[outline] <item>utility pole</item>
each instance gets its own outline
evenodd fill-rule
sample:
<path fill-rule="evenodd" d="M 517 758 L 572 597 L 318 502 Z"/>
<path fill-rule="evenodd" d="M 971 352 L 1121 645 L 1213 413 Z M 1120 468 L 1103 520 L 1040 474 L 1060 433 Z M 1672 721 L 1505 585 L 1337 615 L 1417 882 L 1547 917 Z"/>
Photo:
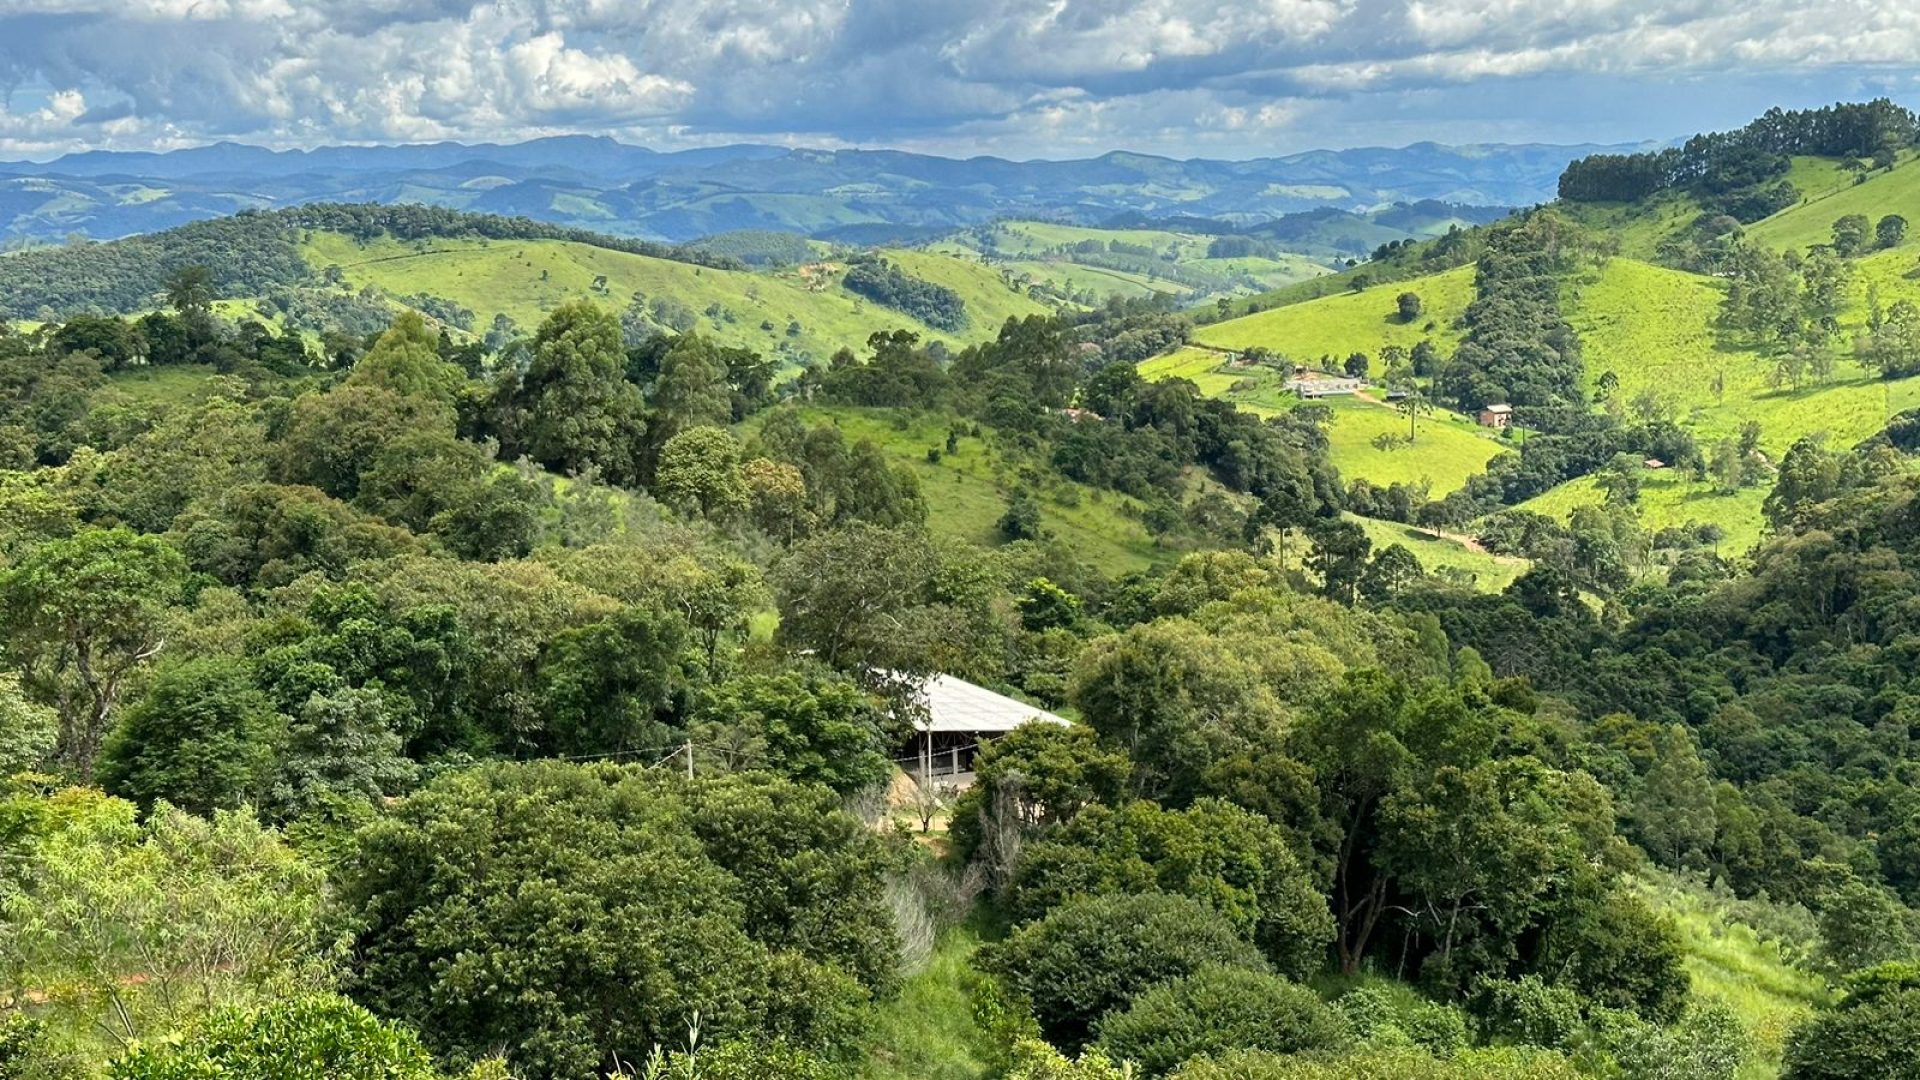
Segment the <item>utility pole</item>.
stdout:
<path fill-rule="evenodd" d="M 686 775 L 687 779 L 692 780 L 695 774 L 694 745 L 690 739 L 684 744 Z"/>

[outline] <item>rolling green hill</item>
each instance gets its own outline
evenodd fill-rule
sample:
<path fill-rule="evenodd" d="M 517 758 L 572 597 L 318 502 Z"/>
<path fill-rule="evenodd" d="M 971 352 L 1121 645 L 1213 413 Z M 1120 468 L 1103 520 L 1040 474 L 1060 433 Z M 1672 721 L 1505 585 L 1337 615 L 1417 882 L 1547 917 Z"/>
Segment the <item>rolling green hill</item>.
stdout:
<path fill-rule="evenodd" d="M 387 238 L 363 243 L 338 233 L 314 232 L 301 249 L 316 271 L 337 265 L 347 288 L 371 287 L 399 297 L 426 292 L 472 308 L 482 329 L 500 312 L 529 329 L 558 304 L 581 296 L 623 309 L 635 293 L 672 300 L 693 313 L 699 330 L 725 343 L 778 354 L 793 362 L 825 358 L 842 346 L 858 347 L 872 331 L 903 326 L 932 339 L 961 344 L 991 337 L 1006 318 L 1046 312 L 1047 307 L 1008 287 L 994 272 L 967 260 L 921 252 L 887 252 L 908 272 L 954 289 L 966 301 L 969 328 L 957 335 L 932 330 L 911 317 L 857 297 L 840 287 L 828 273 L 813 269 L 754 272 L 718 269 L 557 240 L 433 240 L 409 242 Z M 593 286 L 604 275 L 604 288 Z"/>
<path fill-rule="evenodd" d="M 1255 294 L 1325 274 L 1330 267 L 1279 242 L 1257 238 L 1242 238 L 1239 242 L 1258 250 L 1240 254 L 1212 254 L 1216 235 L 1157 228 L 1100 228 L 1051 222 L 1010 220 L 960 231 L 930 246 L 932 250 L 978 258 L 1052 292 L 1087 303 L 1113 296 L 1132 297 L 1160 293 L 1185 295 L 1188 299 Z"/>
<path fill-rule="evenodd" d="M 998 543 L 997 524 L 1006 509 L 1006 496 L 1020 483 L 1016 475 L 1020 463 L 997 454 L 990 438 L 961 438 L 954 453 L 943 448 L 954 418 L 930 413 L 911 417 L 897 411 L 835 407 L 803 409 L 801 417 L 809 425 L 830 424 L 839 428 L 848 441 L 870 440 L 891 460 L 914 470 L 929 510 L 928 526 L 935 535 L 990 546 Z M 1116 576 L 1179 557 L 1180 551 L 1158 547 L 1141 523 L 1142 504 L 1129 497 L 1054 476 L 1035 494 L 1041 506 L 1043 528 L 1070 544 L 1078 557 Z M 929 461 L 928 450 L 943 449 L 937 461 Z"/>
<path fill-rule="evenodd" d="M 1778 250 L 1798 250 L 1830 242 L 1832 225 L 1836 219 L 1851 214 L 1862 214 L 1875 221 L 1888 214 L 1899 214 L 1914 222 L 1920 222 L 1920 159 L 1908 157 L 1890 170 L 1872 172 L 1856 183 L 1855 174 L 1838 163 L 1817 159 L 1796 160 L 1796 173 L 1790 175 L 1805 197 L 1803 202 L 1748 227 L 1748 235 Z"/>
<path fill-rule="evenodd" d="M 1202 344 L 1233 350 L 1261 347 L 1305 363 L 1326 355 L 1342 358 L 1356 351 L 1377 357 L 1380 347 L 1390 344 L 1408 348 L 1429 337 L 1443 353 L 1450 352 L 1459 340 L 1458 320 L 1473 297 L 1473 267 L 1461 267 L 1440 274 L 1302 302 L 1198 328 L 1193 337 Z M 1409 324 L 1398 319 L 1394 300 L 1401 291 L 1418 292 L 1424 303 L 1424 315 Z"/>

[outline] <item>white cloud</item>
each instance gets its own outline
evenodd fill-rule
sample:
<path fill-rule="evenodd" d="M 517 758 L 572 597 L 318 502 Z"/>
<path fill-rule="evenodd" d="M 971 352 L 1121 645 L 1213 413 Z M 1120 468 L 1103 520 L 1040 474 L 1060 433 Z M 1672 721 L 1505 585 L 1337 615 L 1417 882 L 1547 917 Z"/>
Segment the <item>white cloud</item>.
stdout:
<path fill-rule="evenodd" d="M 510 139 L 562 131 L 636 133 L 691 142 L 746 138 L 923 145 L 955 140 L 1035 146 L 1230 141 L 1253 147 L 1324 120 L 1363 98 L 1443 117 L 1462 89 L 1527 80 L 1753 78 L 1830 70 L 1912 73 L 1920 53 L 1920 7 L 1869 0 L 573 0 L 0 0 L 0 88 L 20 91 L 0 105 L 0 151 L 95 145 L 143 146 L 222 137 L 281 144 L 439 138 Z M 52 105 L 70 93 L 87 106 L 71 116 Z"/>

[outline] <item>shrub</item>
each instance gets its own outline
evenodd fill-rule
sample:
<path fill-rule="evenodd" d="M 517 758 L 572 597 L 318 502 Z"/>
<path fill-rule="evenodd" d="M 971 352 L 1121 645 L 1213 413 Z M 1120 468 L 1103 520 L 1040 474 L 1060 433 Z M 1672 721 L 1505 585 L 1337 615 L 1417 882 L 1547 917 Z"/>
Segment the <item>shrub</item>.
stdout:
<path fill-rule="evenodd" d="M 982 964 L 1028 1001 L 1046 1039 L 1075 1051 L 1088 1042 L 1094 1023 L 1111 1009 L 1127 1005 L 1138 993 L 1158 982 L 1191 974 L 1209 963 L 1261 969 L 1265 966 L 1256 949 L 1220 914 L 1187 897 L 1149 894 L 1110 896 L 1070 901 L 1039 921 L 1020 927 L 1006 941 L 983 952 Z"/>
<path fill-rule="evenodd" d="M 1098 1025 L 1101 1046 L 1112 1058 L 1136 1062 L 1149 1074 L 1163 1074 L 1195 1056 L 1241 1049 L 1256 1049 L 1282 1053 L 1335 1049 L 1351 1041 L 1351 1033 L 1342 1015 L 1324 1004 L 1312 990 L 1267 972 L 1209 965 L 1189 976 L 1160 983 L 1140 994 L 1127 1009 L 1108 1014 Z"/>

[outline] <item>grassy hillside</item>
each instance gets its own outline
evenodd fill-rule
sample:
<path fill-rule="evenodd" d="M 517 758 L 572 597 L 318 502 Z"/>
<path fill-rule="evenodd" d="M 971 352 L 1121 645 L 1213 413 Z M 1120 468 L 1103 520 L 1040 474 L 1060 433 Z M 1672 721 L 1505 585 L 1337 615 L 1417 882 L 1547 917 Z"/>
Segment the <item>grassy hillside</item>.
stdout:
<path fill-rule="evenodd" d="M 1888 214 L 1901 214 L 1911 222 L 1920 223 L 1920 159 L 1908 158 L 1890 170 L 1870 173 L 1864 182 L 1854 182 L 1854 173 L 1838 164 L 1808 158 L 1805 164 L 1795 162 L 1799 176 L 1795 181 L 1807 198 L 1802 202 L 1749 227 L 1749 235 L 1779 250 L 1799 249 L 1830 242 L 1833 220 L 1851 214 L 1864 214 L 1873 222 Z"/>
<path fill-rule="evenodd" d="M 1392 408 L 1351 398 L 1332 399 L 1333 418 L 1328 427 L 1332 461 L 1345 479 L 1364 478 L 1382 487 L 1397 482 L 1429 484 L 1431 497 L 1441 497 L 1463 486 L 1469 477 L 1483 471 L 1487 462 L 1507 449 L 1492 433 L 1458 414 L 1439 409 L 1415 421 L 1413 445 L 1382 449 L 1374 444 L 1379 435 L 1408 435 L 1409 421 Z"/>
<path fill-rule="evenodd" d="M 1413 553 L 1426 571 L 1435 574 L 1461 573 L 1469 576 L 1476 588 L 1490 592 L 1501 591 L 1530 566 L 1526 559 L 1494 555 L 1467 546 L 1459 540 L 1438 536 L 1414 526 L 1352 515 L 1348 518 L 1360 525 L 1376 550 L 1397 544 Z"/>
<path fill-rule="evenodd" d="M 1797 438 L 1824 431 L 1835 446 L 1849 446 L 1881 429 L 1891 415 L 1920 403 L 1920 379 L 1887 381 L 1847 359 L 1840 360 L 1830 381 L 1794 387 L 1771 385 L 1772 360 L 1761 351 L 1725 345 L 1712 328 L 1723 288 L 1711 279 L 1623 258 L 1611 260 L 1602 272 L 1568 285 L 1566 311 L 1581 336 L 1590 385 L 1608 370 L 1620 379 L 1617 401 L 1624 407 L 1648 391 L 1705 446 L 1736 434 L 1748 419 L 1760 422 L 1762 449 L 1777 460 Z M 1725 495 L 1680 473 L 1665 471 L 1645 475 L 1639 504 L 1643 520 L 1651 530 L 1694 521 L 1719 525 L 1727 534 L 1721 550 L 1738 554 L 1760 538 L 1762 487 Z M 1523 504 L 1523 508 L 1564 518 L 1577 506 L 1600 503 L 1605 497 L 1590 480 L 1578 480 Z M 1904 254 L 1894 251 L 1860 261 L 1853 290 L 1862 306 L 1868 272 L 1890 274 Z M 1904 289 L 1920 296 L 1920 284 L 1902 279 L 1882 286 L 1884 303 Z M 1846 321 L 1859 321 L 1857 309 Z"/>
<path fill-rule="evenodd" d="M 1459 340 L 1458 320 L 1472 299 L 1474 269 L 1469 266 L 1401 283 L 1386 284 L 1278 308 L 1197 328 L 1195 341 L 1230 350 L 1259 346 L 1304 362 L 1328 355 L 1343 358 L 1356 351 L 1376 357 L 1383 344 L 1410 348 L 1424 338 L 1431 338 L 1443 352 L 1450 352 Z M 1403 290 L 1417 292 L 1424 301 L 1424 315 L 1410 324 L 1399 320 L 1394 301 Z"/>
<path fill-rule="evenodd" d="M 1015 220 L 962 231 L 932 246 L 932 250 L 978 258 L 1066 295 L 1092 294 L 1084 299 L 1164 293 L 1184 294 L 1195 298 L 1258 293 L 1325 274 L 1329 268 L 1317 259 L 1285 250 L 1259 255 L 1213 258 L 1208 251 L 1216 236 L 1159 229 L 1109 229 L 1048 222 Z"/>
<path fill-rule="evenodd" d="M 1695 993 L 1733 1009 L 1750 1035 L 1752 1049 L 1736 1075 L 1742 1080 L 1764 1080 L 1778 1075 L 1786 1034 L 1832 996 L 1822 980 L 1791 965 L 1778 942 L 1764 938 L 1736 919 L 1724 900 L 1679 879 L 1662 876 L 1640 882 L 1641 895 L 1675 922 L 1686 950 L 1686 965 Z"/>
<path fill-rule="evenodd" d="M 303 254 L 318 270 L 337 264 L 350 288 L 370 285 L 396 295 L 430 293 L 472 308 L 482 329 L 500 312 L 529 329 L 557 305 L 582 296 L 622 309 L 634 293 L 673 299 L 699 315 L 699 330 L 723 342 L 786 355 L 789 359 L 824 358 L 841 346 L 857 346 L 875 330 L 905 326 L 927 337 L 959 344 L 991 337 L 1006 317 L 1043 313 L 1048 308 L 1007 287 L 993 272 L 963 260 L 917 252 L 888 252 L 910 272 L 955 289 L 965 299 L 971 325 L 959 336 L 933 331 L 905 314 L 876 305 L 815 277 L 811 282 L 798 271 L 752 272 L 715 269 L 562 241 L 440 240 L 416 243 L 385 239 L 363 244 L 337 233 L 315 232 L 303 246 Z M 592 289 L 596 277 L 607 278 L 604 293 Z"/>
<path fill-rule="evenodd" d="M 942 453 L 937 463 L 928 461 L 928 449 L 943 448 L 952 418 L 933 414 L 910 417 L 897 411 L 848 408 L 803 409 L 802 417 L 808 425 L 831 424 L 838 426 L 848 441 L 871 440 L 892 460 L 914 470 L 929 509 L 929 527 L 934 534 L 986 545 L 998 544 L 997 522 L 1004 513 L 1006 496 L 1020 483 L 1015 473 L 1020 463 L 998 454 L 984 438 L 961 438 L 955 453 Z M 1140 521 L 1138 500 L 1055 477 L 1034 493 L 1040 503 L 1043 527 L 1073 546 L 1077 555 L 1108 573 L 1116 575 L 1179 557 L 1180 552 L 1157 546 Z"/>
<path fill-rule="evenodd" d="M 1459 414 L 1437 409 L 1416 421 L 1413 445 L 1384 448 L 1374 443 L 1382 435 L 1405 436 L 1409 431 L 1408 420 L 1394 409 L 1376 401 L 1342 397 L 1321 402 L 1332 414 L 1327 427 L 1331 459 L 1344 479 L 1364 478 L 1378 485 L 1427 482 L 1431 495 L 1438 498 L 1459 488 L 1506 447 L 1496 436 Z M 1228 355 L 1205 348 L 1191 347 L 1143 362 L 1138 370 L 1147 379 L 1185 378 L 1194 382 L 1203 394 L 1232 401 L 1241 409 L 1268 415 L 1299 406 L 1299 399 L 1284 389 L 1285 375 L 1278 369 L 1263 366 L 1243 367 L 1230 364 Z"/>

